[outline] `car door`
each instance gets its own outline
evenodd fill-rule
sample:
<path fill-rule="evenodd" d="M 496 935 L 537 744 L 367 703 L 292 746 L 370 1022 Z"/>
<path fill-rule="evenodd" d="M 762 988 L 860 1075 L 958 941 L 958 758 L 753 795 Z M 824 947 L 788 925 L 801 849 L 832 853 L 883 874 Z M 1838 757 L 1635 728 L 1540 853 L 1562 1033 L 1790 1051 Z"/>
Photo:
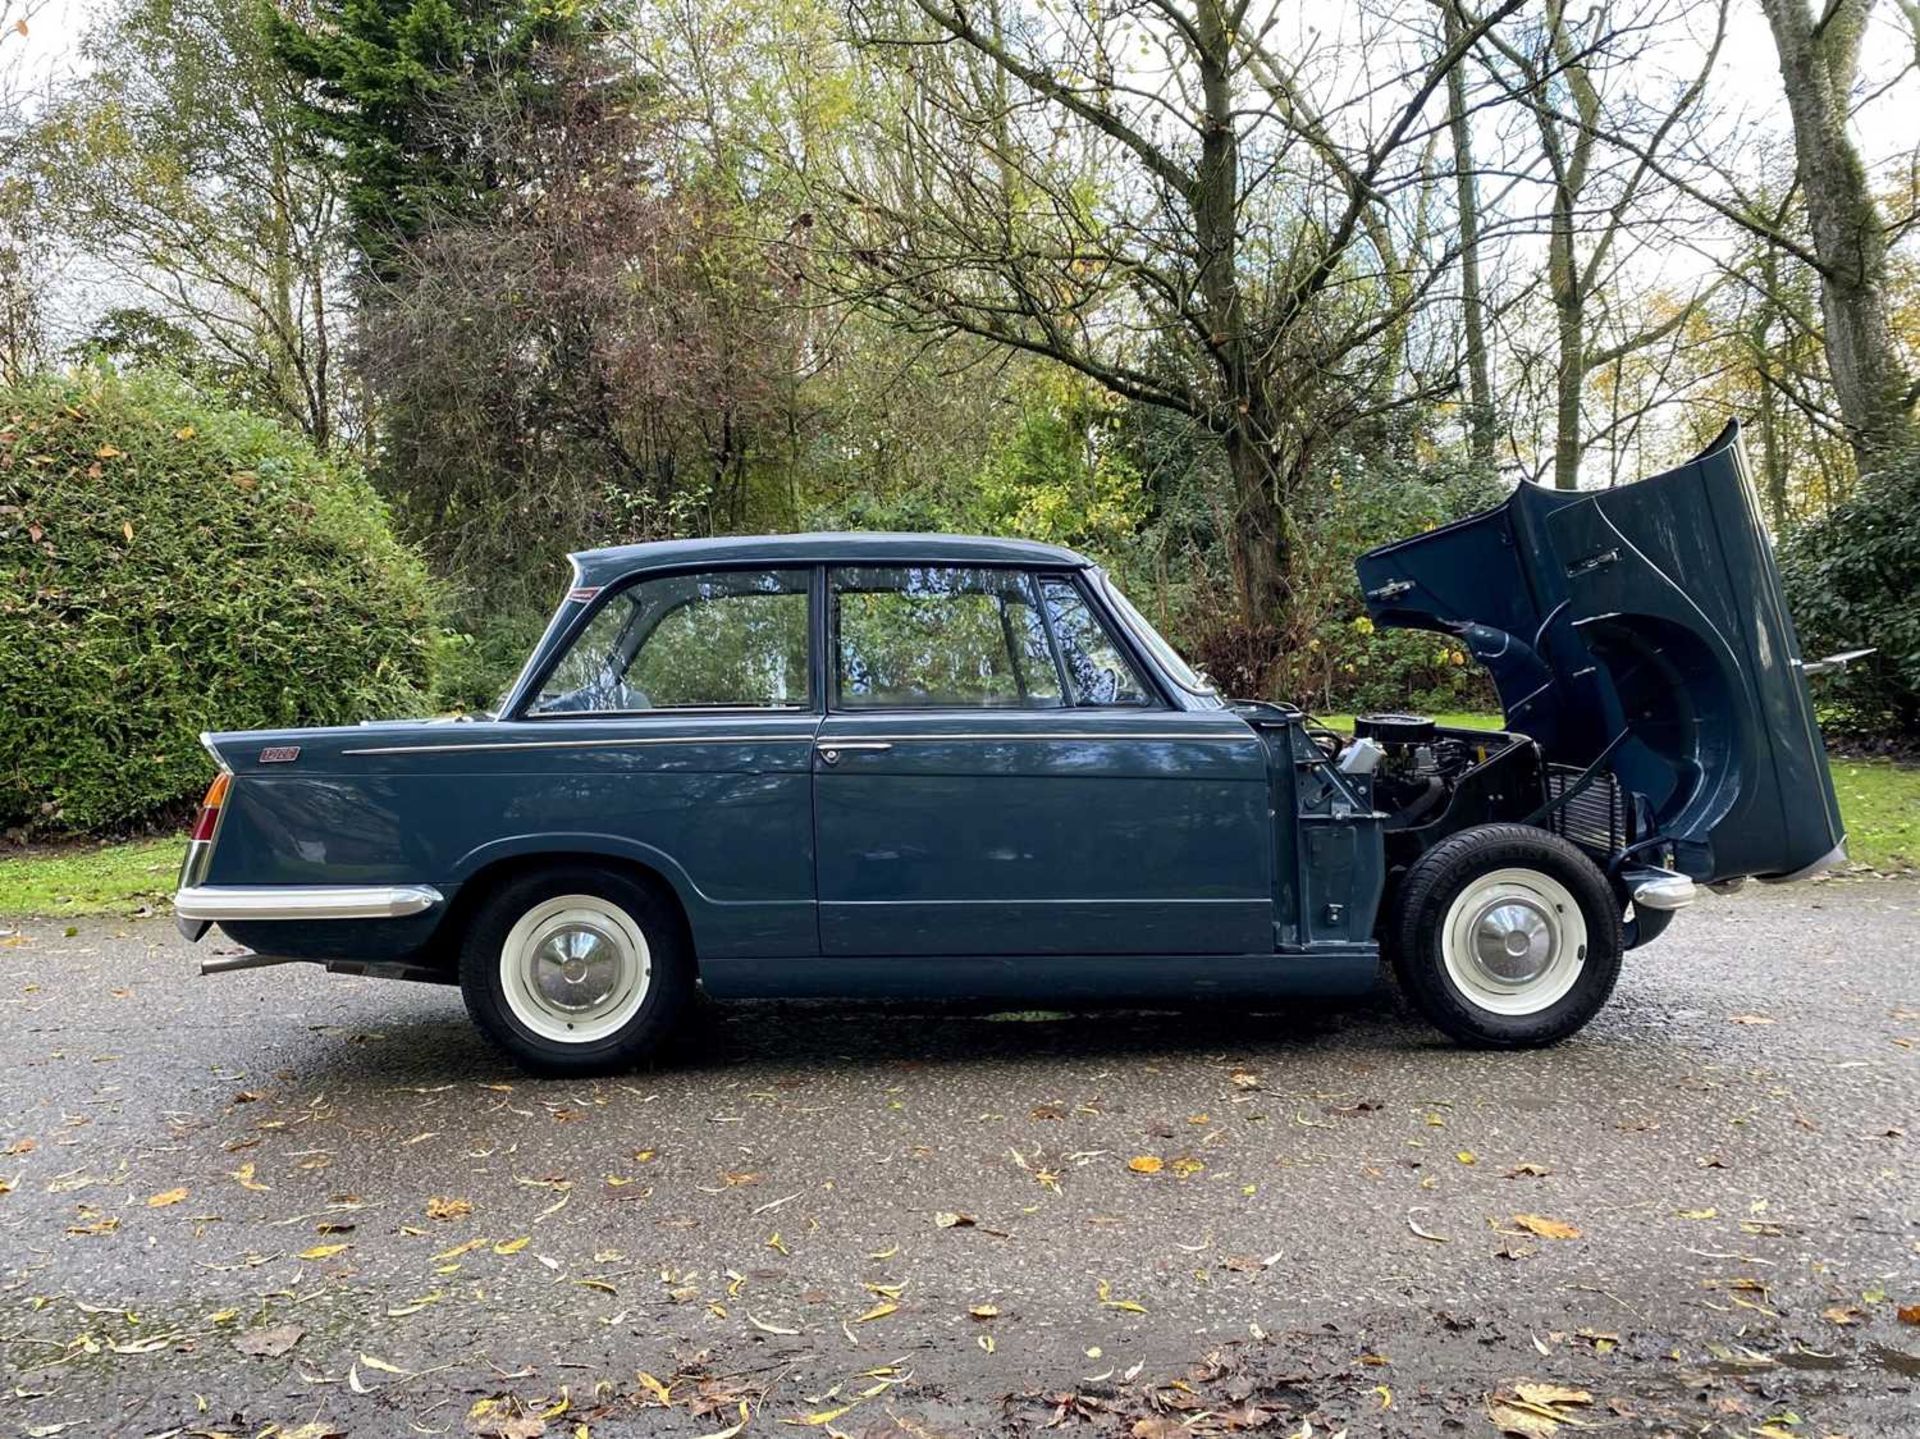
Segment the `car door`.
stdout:
<path fill-rule="evenodd" d="M 536 841 L 571 835 L 630 854 L 670 875 L 687 908 L 702 961 L 812 954 L 817 946 L 813 885 L 811 752 L 819 715 L 817 683 L 809 659 L 816 571 L 801 567 L 711 569 L 646 576 L 600 599 L 594 611 L 538 684 L 498 761 L 511 778 L 446 794 L 442 804 L 453 813 L 479 800 L 497 806 L 505 784 L 509 817 Z"/>
<path fill-rule="evenodd" d="M 1098 602 L 1075 575 L 947 565 L 842 567 L 830 571 L 826 588 L 829 707 L 813 752 L 820 947 L 827 956 L 1240 953 L 1272 951 L 1270 826 L 1263 749 L 1249 728 L 1229 713 L 1178 709 L 1101 616 Z"/>

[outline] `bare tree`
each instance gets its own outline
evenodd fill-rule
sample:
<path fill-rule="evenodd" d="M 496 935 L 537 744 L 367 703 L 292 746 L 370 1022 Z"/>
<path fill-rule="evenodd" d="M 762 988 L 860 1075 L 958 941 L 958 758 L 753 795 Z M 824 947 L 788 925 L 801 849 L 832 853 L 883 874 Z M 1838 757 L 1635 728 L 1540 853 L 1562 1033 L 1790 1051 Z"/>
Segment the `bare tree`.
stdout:
<path fill-rule="evenodd" d="M 1727 0 L 1716 0 L 1714 29 L 1696 74 L 1670 96 L 1652 98 L 1639 74 L 1642 46 L 1674 28 L 1694 6 L 1683 0 L 1655 0 L 1637 7 L 1605 0 L 1576 16 L 1563 0 L 1550 0 L 1538 20 L 1515 35 L 1490 34 L 1483 50 L 1488 73 L 1532 118 L 1536 141 L 1527 169 L 1545 190 L 1547 242 L 1545 280 L 1553 314 L 1552 379 L 1552 477 L 1556 488 L 1577 488 L 1585 454 L 1598 436 L 1587 410 L 1591 377 L 1673 337 L 1692 315 L 1693 301 L 1635 323 L 1625 312 L 1626 276 L 1649 241 L 1669 242 L 1684 217 L 1672 213 L 1678 192 L 1663 182 L 1659 164 L 1700 102 L 1726 32 Z M 1620 415 L 1599 421 L 1606 430 L 1619 431 Z"/>
<path fill-rule="evenodd" d="M 333 365 L 343 253 L 339 198 L 330 171 L 304 146 L 296 121 L 297 82 L 274 57 L 265 23 L 268 7 L 246 0 L 128 0 L 105 16 L 84 42 L 97 64 L 89 83 L 49 109 L 32 130 L 27 157 L 41 228 L 100 265 L 161 322 L 190 337 L 243 398 L 303 429 L 323 446 L 331 442 L 344 404 Z"/>
<path fill-rule="evenodd" d="M 1455 247 L 1431 234 L 1432 153 L 1448 122 L 1437 97 L 1462 56 L 1524 0 L 1504 0 L 1486 14 L 1415 27 L 1403 13 L 1353 15 L 1363 34 L 1320 36 L 1306 8 L 1257 9 L 1247 0 L 1136 0 L 1034 20 L 995 3 L 964 7 L 943 0 L 871 1 L 852 10 L 877 86 L 890 93 L 875 144 L 844 160 L 824 215 L 841 229 L 828 237 L 834 283 L 901 325 L 962 331 L 1070 365 L 1123 397 L 1187 415 L 1222 444 L 1234 483 L 1227 538 L 1244 630 L 1272 639 L 1289 606 L 1290 504 L 1330 442 L 1410 401 L 1453 392 L 1457 376 L 1425 374 L 1410 358 L 1420 312 L 1450 269 Z"/>
<path fill-rule="evenodd" d="M 1461 281 L 1462 318 L 1469 397 L 1467 410 L 1470 453 L 1477 464 L 1490 469 L 1495 461 L 1498 443 L 1486 306 L 1481 273 L 1481 207 L 1472 138 L 1473 117 L 1468 104 L 1467 67 L 1463 64 L 1450 68 L 1447 78 L 1447 116 L 1453 151 Z M 1457 44 L 1463 27 L 1463 16 L 1451 5 L 1445 10 L 1447 44 Z"/>

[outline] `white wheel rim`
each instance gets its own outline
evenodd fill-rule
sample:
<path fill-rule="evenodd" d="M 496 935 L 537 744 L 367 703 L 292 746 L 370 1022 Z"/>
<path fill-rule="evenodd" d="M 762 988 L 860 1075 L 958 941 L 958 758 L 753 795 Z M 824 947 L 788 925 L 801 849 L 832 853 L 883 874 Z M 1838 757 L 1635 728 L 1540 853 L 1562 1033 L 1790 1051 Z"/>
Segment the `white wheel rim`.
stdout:
<path fill-rule="evenodd" d="M 1440 933 L 1442 957 L 1448 978 L 1461 997 L 1477 1008 L 1507 1017 L 1538 1014 L 1562 1000 L 1578 982 L 1587 956 L 1588 934 L 1582 910 L 1568 889 L 1555 878 L 1533 869 L 1504 868 L 1475 879 L 1451 902 Z"/>
<path fill-rule="evenodd" d="M 650 949 L 638 924 L 620 906 L 599 896 L 575 894 L 548 899 L 528 910 L 510 930 L 500 953 L 500 980 L 509 1011 L 525 1028 L 541 1038 L 565 1044 L 588 1044 L 605 1038 L 622 1029 L 644 1005 L 651 982 Z"/>

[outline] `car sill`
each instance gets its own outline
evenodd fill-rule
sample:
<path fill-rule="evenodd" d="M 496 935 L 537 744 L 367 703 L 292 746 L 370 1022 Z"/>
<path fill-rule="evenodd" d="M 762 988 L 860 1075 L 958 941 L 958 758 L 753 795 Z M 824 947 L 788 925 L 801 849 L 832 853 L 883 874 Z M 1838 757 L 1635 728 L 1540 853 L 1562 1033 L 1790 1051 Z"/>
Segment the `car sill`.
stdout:
<path fill-rule="evenodd" d="M 255 920 L 259 921 L 394 918 L 416 915 L 442 902 L 443 896 L 435 887 L 421 885 L 360 886 L 317 885 L 313 886 L 196 886 L 180 890 L 174 900 L 175 915 L 181 919 L 201 921 Z"/>

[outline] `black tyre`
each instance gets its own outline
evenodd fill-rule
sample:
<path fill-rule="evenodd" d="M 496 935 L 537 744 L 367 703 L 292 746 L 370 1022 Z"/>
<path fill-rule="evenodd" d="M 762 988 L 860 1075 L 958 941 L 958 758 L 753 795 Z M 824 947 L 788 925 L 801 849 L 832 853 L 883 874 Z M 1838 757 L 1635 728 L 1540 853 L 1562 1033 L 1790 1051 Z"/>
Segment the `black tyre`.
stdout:
<path fill-rule="evenodd" d="M 1604 1004 L 1617 981 L 1624 947 L 1620 907 L 1602 871 L 1575 846 L 1545 831 L 1521 825 L 1491 825 L 1463 831 L 1440 842 L 1409 869 L 1398 890 L 1385 937 L 1400 986 L 1424 1016 L 1459 1043 L 1488 1048 L 1523 1048 L 1550 1045 L 1581 1029 Z"/>
<path fill-rule="evenodd" d="M 462 993 L 473 1022 L 492 1041 L 532 1073 L 560 1076 L 598 1074 L 630 1068 L 655 1055 L 679 1022 L 694 991 L 694 963 L 674 901 L 631 874 L 590 864 L 566 864 L 529 872 L 509 881 L 474 914 L 462 942 L 459 968 Z"/>

